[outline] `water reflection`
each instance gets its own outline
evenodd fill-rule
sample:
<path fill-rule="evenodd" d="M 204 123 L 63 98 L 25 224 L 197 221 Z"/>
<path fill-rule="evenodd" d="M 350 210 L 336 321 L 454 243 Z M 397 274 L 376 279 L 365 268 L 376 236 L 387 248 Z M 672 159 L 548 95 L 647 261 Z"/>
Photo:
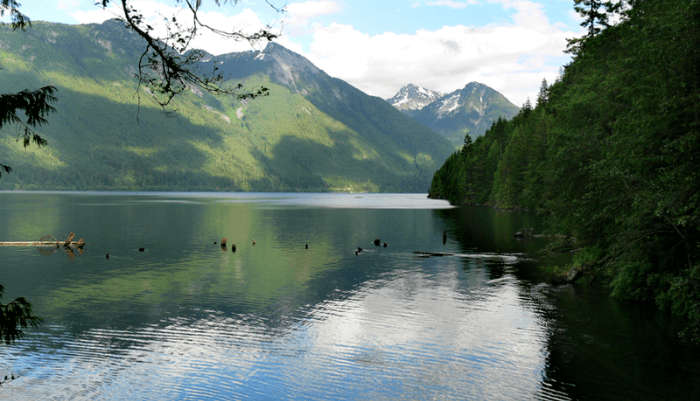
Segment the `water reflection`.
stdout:
<path fill-rule="evenodd" d="M 543 317 L 548 329 L 547 354 L 545 383 L 552 388 L 565 392 L 575 399 L 617 400 L 622 399 L 652 400 L 665 399 L 688 400 L 697 399 L 700 394 L 700 362 L 697 348 L 687 347 L 675 341 L 673 324 L 651 305 L 631 305 L 622 303 L 609 298 L 605 289 L 567 286 L 553 287 L 542 285 L 532 287 L 525 285 L 522 289 L 528 289 L 528 296 L 537 302 L 539 314 Z"/>
<path fill-rule="evenodd" d="M 514 399 L 537 392 L 544 362 L 543 330 L 535 313 L 522 306 L 515 287 L 509 282 L 488 283 L 487 278 L 477 272 L 468 273 L 481 285 L 464 286 L 460 270 L 434 271 L 435 266 L 421 266 L 411 270 L 400 270 L 368 282 L 350 291 L 336 291 L 335 296 L 312 307 L 301 307 L 278 321 L 259 314 L 231 314 L 218 311 L 202 311 L 206 317 L 174 317 L 145 327 L 124 330 L 92 328 L 73 338 L 56 327 L 43 336 L 33 336 L 19 346 L 25 351 L 13 353 L 9 361 L 20 375 L 28 377 L 22 386 L 11 386 L 10 395 L 37 400 L 55 392 L 86 398 L 179 398 L 188 397 L 218 399 L 258 396 L 304 399 L 346 399 L 350 396 L 369 399 L 396 399 L 397 395 L 421 394 L 421 398 L 481 398 Z M 57 351 L 47 356 L 45 349 L 48 337 Z M 42 363 L 40 370 L 33 366 L 38 358 Z"/>
<path fill-rule="evenodd" d="M 89 242 L 82 256 L 70 259 L 58 253 L 43 257 L 31 249 L 0 249 L 0 280 L 8 290 L 7 296 L 26 295 L 46 322 L 16 346 L 0 348 L 0 373 L 20 374 L 20 378 L 0 388 L 0 398 L 23 399 L 180 399 L 283 398 L 296 399 L 456 399 L 591 398 L 591 387 L 611 385 L 625 369 L 598 369 L 612 378 L 580 374 L 594 368 L 617 365 L 607 347 L 626 350 L 615 337 L 585 320 L 579 328 L 576 318 L 605 315 L 612 308 L 532 281 L 522 257 L 536 245 L 513 239 L 512 232 L 538 223 L 525 215 L 492 214 L 474 209 L 451 209 L 411 195 L 183 194 L 0 194 L 0 233 L 3 239 L 32 238 L 45 218 L 51 232 L 75 231 Z M 238 252 L 222 251 L 213 243 L 225 236 Z M 619 308 L 613 319 L 640 321 Z M 418 257 L 416 250 L 447 254 L 442 257 Z M 389 248 L 373 246 L 375 237 L 389 242 Z M 599 353 L 600 366 L 587 353 Z M 359 246 L 366 250 L 356 257 L 352 251 Z"/>
<path fill-rule="evenodd" d="M 545 333 L 545 359 L 541 386 L 535 398 L 541 399 L 562 398 L 606 400 L 632 399 L 641 400 L 672 399 L 700 399 L 700 354 L 696 348 L 684 346 L 675 340 L 673 323 L 651 305 L 631 305 L 609 298 L 607 289 L 599 286 L 553 286 L 543 283 L 536 266 L 541 255 L 539 251 L 545 242 L 541 239 L 519 240 L 513 237 L 513 233 L 532 226 L 537 232 L 542 229 L 541 223 L 533 216 L 522 213 L 511 213 L 483 208 L 462 208 L 435 212 L 450 229 L 452 236 L 461 248 L 491 249 L 502 252 L 521 252 L 533 257 L 529 260 L 523 258 L 515 265 L 489 266 L 490 276 L 497 281 L 512 276 L 522 303 L 529 305 L 540 321 Z"/>

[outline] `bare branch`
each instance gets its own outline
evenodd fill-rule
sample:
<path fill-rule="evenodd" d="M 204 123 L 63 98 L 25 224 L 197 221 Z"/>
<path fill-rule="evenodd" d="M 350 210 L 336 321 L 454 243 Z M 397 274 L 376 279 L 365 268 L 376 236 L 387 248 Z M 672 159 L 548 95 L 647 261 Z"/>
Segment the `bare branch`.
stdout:
<path fill-rule="evenodd" d="M 126 26 L 140 36 L 146 43 L 145 49 L 139 60 L 138 73 L 139 89 L 143 83 L 149 88 L 156 102 L 163 107 L 169 105 L 173 98 L 191 87 L 196 87 L 213 94 L 232 95 L 242 100 L 268 95 L 270 90 L 262 86 L 253 90 L 244 90 L 241 85 L 231 87 L 223 84 L 223 76 L 217 73 L 218 67 L 214 66 L 210 73 L 201 72 L 201 61 L 205 55 L 203 51 L 189 50 L 193 39 L 198 35 L 201 28 L 223 37 L 235 40 L 245 40 L 252 43 L 262 40 L 271 41 L 279 36 L 268 28 L 251 33 L 234 30 L 228 31 L 211 26 L 201 21 L 198 14 L 202 3 L 201 0 L 174 0 L 178 3 L 183 3 L 191 14 L 190 26 L 184 27 L 176 17 L 166 18 L 167 35 L 161 38 L 157 37 L 152 26 L 148 24 L 143 14 L 127 0 L 119 0 L 121 10 Z M 270 1 L 266 0 L 267 4 L 277 12 L 284 12 L 284 8 L 275 7 Z M 103 7 L 107 7 L 111 0 L 101 0 L 96 3 Z M 214 0 L 218 6 L 228 1 L 225 0 Z M 235 5 L 239 0 L 231 0 Z"/>

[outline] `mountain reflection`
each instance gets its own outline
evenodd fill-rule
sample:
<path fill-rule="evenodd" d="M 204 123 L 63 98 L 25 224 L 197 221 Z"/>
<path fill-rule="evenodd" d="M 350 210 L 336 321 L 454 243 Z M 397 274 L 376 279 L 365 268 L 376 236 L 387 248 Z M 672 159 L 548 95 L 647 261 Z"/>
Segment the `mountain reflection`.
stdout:
<path fill-rule="evenodd" d="M 0 272 L 9 298 L 19 295 L 29 298 L 45 323 L 13 347 L 0 348 L 0 372 L 21 377 L 2 387 L 0 395 L 20 400 L 43 399 L 58 394 L 69 398 L 150 399 L 208 399 L 273 398 L 322 400 L 355 398 L 370 399 L 420 398 L 425 399 L 620 398 L 621 394 L 655 398 L 654 385 L 664 381 L 694 386 L 698 365 L 637 311 L 614 302 L 591 289 L 549 286 L 538 281 L 535 261 L 522 261 L 541 245 L 535 241 L 516 241 L 511 233 L 524 227 L 537 227 L 537 220 L 524 214 L 509 214 L 481 208 L 447 209 L 445 203 L 426 200 L 423 195 L 183 194 L 28 193 L 2 195 L 0 219 L 13 223 L 1 229 L 7 239 L 31 239 L 42 220 L 57 238 L 69 230 L 86 239 L 85 253 L 72 259 L 59 252 L 44 257 L 32 249 L 0 249 Z M 618 361 L 641 367 L 653 360 L 668 369 L 669 375 L 646 369 L 629 376 Z M 47 209 L 36 209 L 36 198 L 46 199 Z M 373 245 L 376 237 L 390 244 L 386 248 Z M 218 242 L 227 237 L 227 251 L 222 253 Z"/>

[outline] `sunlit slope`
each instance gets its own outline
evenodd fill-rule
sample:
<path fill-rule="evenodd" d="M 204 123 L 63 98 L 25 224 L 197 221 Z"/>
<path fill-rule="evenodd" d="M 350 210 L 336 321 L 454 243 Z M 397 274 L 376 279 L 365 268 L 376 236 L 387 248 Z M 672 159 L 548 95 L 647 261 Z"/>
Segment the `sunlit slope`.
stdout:
<path fill-rule="evenodd" d="M 215 97 L 193 89 L 176 98 L 166 114 L 142 91 L 139 106 L 134 75 L 142 44 L 117 22 L 109 21 L 103 24 L 75 26 L 36 22 L 27 32 L 13 32 L 4 27 L 0 38 L 0 92 L 8 92 L 50 84 L 58 88 L 57 112 L 51 115 L 48 124 L 39 130 L 49 141 L 49 147 L 24 149 L 15 139 L 13 128 L 4 128 L 0 140 L 0 160 L 14 168 L 13 173 L 0 178 L 0 188 L 93 189 L 243 190 L 288 191 L 426 191 L 432 174 L 450 151 L 449 145 L 378 98 L 368 96 L 344 82 L 330 77 L 302 57 L 278 45 L 270 45 L 262 52 L 248 52 L 208 58 L 201 68 L 217 63 L 229 83 L 242 83 L 250 88 L 263 85 L 271 89 L 271 95 L 243 104 L 231 97 Z"/>

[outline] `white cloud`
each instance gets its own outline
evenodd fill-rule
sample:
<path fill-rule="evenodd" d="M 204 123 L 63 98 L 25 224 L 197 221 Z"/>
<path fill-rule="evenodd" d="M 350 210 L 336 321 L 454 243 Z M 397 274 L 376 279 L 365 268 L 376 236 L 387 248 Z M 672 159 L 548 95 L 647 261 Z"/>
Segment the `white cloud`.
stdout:
<path fill-rule="evenodd" d="M 202 20 L 211 25 L 225 30 L 232 31 L 237 30 L 247 34 L 251 34 L 265 27 L 264 23 L 253 10 L 246 8 L 239 13 L 232 16 L 227 16 L 218 12 L 213 12 L 201 13 Z M 221 54 L 230 52 L 251 50 L 253 48 L 260 50 L 265 46 L 266 42 L 254 43 L 222 37 L 219 35 L 210 31 L 202 31 L 202 34 L 197 37 L 192 43 L 192 47 L 204 49 L 214 54 Z"/>
<path fill-rule="evenodd" d="M 231 32 L 235 31 L 247 34 L 251 34 L 265 28 L 268 24 L 263 23 L 256 12 L 248 8 L 246 8 L 231 16 L 219 11 L 202 11 L 198 13 L 199 19 L 208 25 L 221 30 Z M 166 37 L 167 29 L 163 18 L 177 17 L 179 21 L 190 21 L 190 11 L 182 7 L 172 6 L 176 3 L 166 3 L 154 0 L 143 0 L 138 2 L 138 9 L 146 18 L 147 23 L 154 27 L 155 36 Z M 200 29 L 198 35 L 192 42 L 190 47 L 203 49 L 215 54 L 250 50 L 254 48 L 260 49 L 265 44 L 252 44 L 244 40 L 237 40 L 225 37 L 204 29 Z M 123 17 L 123 12 L 113 1 L 107 9 L 96 8 L 89 10 L 81 10 L 73 12 L 71 16 L 80 23 L 100 23 L 110 18 Z"/>
<path fill-rule="evenodd" d="M 335 14 L 341 11 L 342 7 L 336 1 L 320 0 L 308 1 L 292 3 L 285 7 L 286 13 L 283 22 L 285 35 L 294 36 L 308 34 L 312 29 L 314 19 L 323 16 Z"/>
<path fill-rule="evenodd" d="M 501 92 L 518 106 L 529 97 L 534 101 L 542 78 L 552 82 L 558 76 L 559 68 L 569 58 L 563 52 L 566 46 L 566 38 L 573 37 L 578 33 L 569 31 L 561 23 L 551 23 L 545 14 L 542 5 L 528 0 L 482 0 L 499 5 L 510 14 L 511 22 L 478 27 L 459 25 L 405 34 L 392 33 L 368 34 L 351 25 L 335 23 L 320 25 L 314 19 L 343 11 L 338 1 L 315 0 L 289 3 L 283 23 L 283 35 L 277 42 L 303 55 L 331 75 L 345 80 L 372 95 L 390 97 L 403 85 L 410 82 L 443 92 L 455 90 L 472 81 L 482 82 Z M 201 13 L 201 18 L 214 26 L 224 29 L 238 28 L 248 32 L 255 32 L 266 24 L 253 9 L 247 8 L 229 17 L 219 10 Z M 192 45 L 215 54 L 252 49 L 249 43 L 227 39 L 211 33 L 206 33 L 196 39 Z M 138 3 L 145 15 L 153 16 L 150 21 L 159 31 L 164 32 L 157 16 L 185 12 L 169 3 L 153 0 L 143 0 Z M 87 11 L 77 11 L 72 15 L 80 22 L 100 22 L 119 15 L 118 9 L 101 10 L 97 8 Z M 475 0 L 434 0 L 427 2 L 448 7 L 471 3 Z M 300 42 L 302 36 L 311 39 L 308 43 Z"/>
<path fill-rule="evenodd" d="M 326 15 L 337 13 L 341 10 L 341 6 L 336 1 L 320 0 L 313 1 L 307 1 L 288 4 L 286 8 L 289 17 L 302 21 L 307 21 L 316 17 Z"/>
<path fill-rule="evenodd" d="M 516 104 L 521 104 L 529 97 L 535 99 L 542 77 L 551 82 L 557 77 L 559 68 L 566 58 L 563 52 L 566 46 L 566 38 L 575 36 L 558 25 L 550 24 L 540 5 L 529 1 L 497 0 L 508 10 L 513 10 L 512 23 L 480 27 L 460 26 L 446 26 L 436 30 L 420 30 L 412 34 L 385 33 L 374 35 L 366 34 L 349 25 L 335 24 L 315 27 L 312 42 L 304 55 L 331 75 L 344 79 L 367 93 L 385 98 L 391 96 L 403 85 L 409 82 L 419 84 L 431 89 L 447 92 L 460 88 L 474 80 L 488 85 L 501 92 Z"/>
<path fill-rule="evenodd" d="M 462 9 L 467 7 L 470 5 L 477 4 L 476 0 L 459 1 L 449 0 L 435 0 L 433 1 L 427 1 L 426 4 L 428 6 L 443 6 L 456 9 Z"/>

